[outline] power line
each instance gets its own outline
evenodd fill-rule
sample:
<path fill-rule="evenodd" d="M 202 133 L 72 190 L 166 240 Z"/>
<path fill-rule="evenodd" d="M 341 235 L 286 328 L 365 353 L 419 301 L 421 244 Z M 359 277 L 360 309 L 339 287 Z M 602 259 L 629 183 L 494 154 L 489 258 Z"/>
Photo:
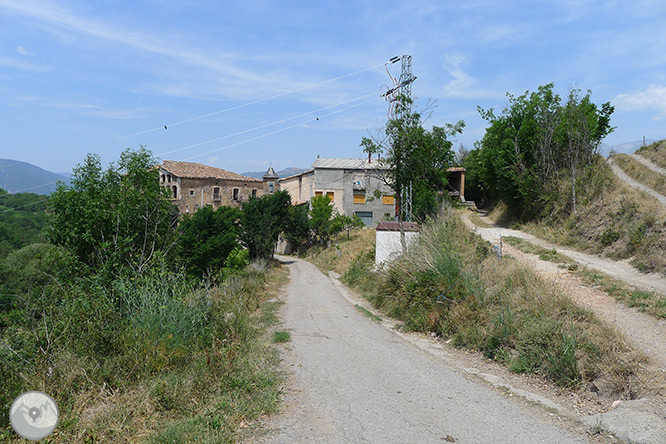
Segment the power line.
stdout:
<path fill-rule="evenodd" d="M 302 122 L 279 129 L 262 135 L 229 145 L 204 153 L 198 154 L 185 159 L 183 160 L 185 161 L 210 154 L 256 140 L 278 133 L 300 126 L 304 125 L 311 122 L 317 121 L 319 117 L 315 117 L 317 118 L 307 120 Z M 373 100 L 375 100 L 380 97 L 374 97 L 370 99 L 353 105 L 348 107 L 325 114 L 320 117 L 325 117 L 345 111 L 352 108 L 360 106 Z"/>
<path fill-rule="evenodd" d="M 162 153 L 156 155 L 159 156 L 157 157 L 169 154 L 204 145 L 210 143 L 230 138 L 268 127 L 280 124 L 322 111 L 370 97 L 376 95 L 376 93 L 371 93 L 332 105 L 284 119 L 265 124 L 260 126 L 224 136 L 212 139 L 195 144 L 176 149 Z"/>
<path fill-rule="evenodd" d="M 190 118 L 177 122 L 164 125 L 132 134 L 121 137 L 118 139 L 121 140 L 152 132 L 187 123 L 242 108 L 274 99 L 316 87 L 352 76 L 384 66 L 384 63 L 360 70 L 313 84 L 284 92 L 260 99 L 217 111 Z"/>
<path fill-rule="evenodd" d="M 1 211 L 0 210 L 0 214 L 5 212 L 12 211 L 22 208 L 26 207 L 40 203 L 45 202 L 49 199 L 47 198 L 49 197 L 45 198 L 45 199 L 33 202 L 23 205 L 16 207 L 7 208 Z"/>

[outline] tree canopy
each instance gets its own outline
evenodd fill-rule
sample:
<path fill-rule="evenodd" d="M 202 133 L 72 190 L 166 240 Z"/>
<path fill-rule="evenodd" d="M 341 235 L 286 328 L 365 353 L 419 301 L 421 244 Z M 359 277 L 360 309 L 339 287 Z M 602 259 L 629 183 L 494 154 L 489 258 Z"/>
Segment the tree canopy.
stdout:
<path fill-rule="evenodd" d="M 565 102 L 553 90 L 553 83 L 540 87 L 534 92 L 528 92 L 517 97 L 508 94 L 508 105 L 498 116 L 493 109 L 485 110 L 479 108 L 480 115 L 490 123 L 482 140 L 466 158 L 464 164 L 468 171 L 468 189 L 477 199 L 484 196 L 494 200 L 503 200 L 515 214 L 528 218 L 544 211 L 553 202 L 558 199 L 564 182 L 568 183 L 568 190 L 570 209 L 576 212 L 576 197 L 598 154 L 600 143 L 614 129 L 610 125 L 610 117 L 614 109 L 608 102 L 598 106 L 592 103 L 589 90 L 584 96 L 577 88 L 570 91 Z"/>
<path fill-rule="evenodd" d="M 138 151 L 127 150 L 122 153 L 118 162 L 103 170 L 99 156 L 91 154 L 73 170 L 71 185 L 60 183 L 50 199 L 51 219 L 50 239 L 54 244 L 66 246 L 83 262 L 92 267 L 104 266 L 114 269 L 125 266 L 131 266 L 141 270 L 147 265 L 158 251 L 165 252 L 172 247 L 175 221 L 174 208 L 168 197 L 168 192 L 159 182 L 157 163 L 149 151 L 142 147 Z"/>
<path fill-rule="evenodd" d="M 410 110 L 411 101 L 405 97 L 401 97 L 396 108 L 396 118 L 389 120 L 384 130 L 385 136 L 381 141 L 363 137 L 361 145 L 367 154 L 381 154 L 384 162 L 389 168 L 385 176 L 385 182 L 395 192 L 399 207 L 403 210 L 402 193 L 409 186 L 412 191 L 412 211 L 415 219 L 423 220 L 437 211 L 440 201 L 440 196 L 446 189 L 448 181 L 446 171 L 453 164 L 454 154 L 450 137 L 462 132 L 464 125 L 463 121 L 442 126 L 433 126 L 431 130 L 427 130 L 423 127 L 421 114 Z"/>

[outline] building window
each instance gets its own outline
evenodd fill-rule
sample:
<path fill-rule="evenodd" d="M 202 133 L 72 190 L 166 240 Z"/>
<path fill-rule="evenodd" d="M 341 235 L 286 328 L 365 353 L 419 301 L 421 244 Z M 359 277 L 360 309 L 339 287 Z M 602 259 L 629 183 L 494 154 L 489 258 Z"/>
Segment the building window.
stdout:
<path fill-rule="evenodd" d="M 166 182 L 165 181 L 165 175 L 163 174 L 162 173 L 161 178 L 162 183 Z"/>
<path fill-rule="evenodd" d="M 365 204 L 365 193 L 354 193 L 353 198 L 353 203 L 356 204 Z"/>
<path fill-rule="evenodd" d="M 213 187 L 213 200 L 215 201 L 219 201 L 220 199 L 220 187 Z"/>
<path fill-rule="evenodd" d="M 269 193 L 273 193 L 274 189 L 274 185 L 273 183 L 269 183 Z"/>
<path fill-rule="evenodd" d="M 178 197 L 178 190 L 176 185 L 173 185 L 172 190 L 172 195 L 174 199 L 177 199 Z"/>
<path fill-rule="evenodd" d="M 167 176 L 167 180 L 170 184 L 171 180 L 171 174 L 168 174 Z"/>
<path fill-rule="evenodd" d="M 326 194 L 327 196 L 330 200 L 332 203 L 334 200 L 334 192 L 327 192 Z"/>
<path fill-rule="evenodd" d="M 190 189 L 189 192 L 189 196 L 191 197 L 195 195 L 195 191 L 194 189 Z"/>
<path fill-rule="evenodd" d="M 257 195 L 257 189 L 252 189 L 251 193 L 252 197 L 256 197 Z"/>
<path fill-rule="evenodd" d="M 315 194 L 316 198 L 318 196 L 322 196 L 323 193 L 320 191 L 316 191 Z"/>
<path fill-rule="evenodd" d="M 240 189 L 238 188 L 233 188 L 232 193 L 232 200 L 234 201 L 238 201 L 239 199 L 239 193 Z"/>
<path fill-rule="evenodd" d="M 385 205 L 394 205 L 395 203 L 395 197 L 392 195 L 383 195 L 382 198 L 382 203 Z"/>

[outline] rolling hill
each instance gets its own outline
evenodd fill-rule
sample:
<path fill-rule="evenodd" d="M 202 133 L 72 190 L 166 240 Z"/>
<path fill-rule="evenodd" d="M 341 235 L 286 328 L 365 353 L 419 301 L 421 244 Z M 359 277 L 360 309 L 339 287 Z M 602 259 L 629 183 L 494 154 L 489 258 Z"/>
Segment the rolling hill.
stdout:
<path fill-rule="evenodd" d="M 8 159 L 0 159 L 0 188 L 12 193 L 21 192 L 29 192 L 37 194 L 48 195 L 56 189 L 56 185 L 59 180 L 69 184 L 69 178 L 63 175 L 51 172 L 26 162 L 19 161 Z"/>

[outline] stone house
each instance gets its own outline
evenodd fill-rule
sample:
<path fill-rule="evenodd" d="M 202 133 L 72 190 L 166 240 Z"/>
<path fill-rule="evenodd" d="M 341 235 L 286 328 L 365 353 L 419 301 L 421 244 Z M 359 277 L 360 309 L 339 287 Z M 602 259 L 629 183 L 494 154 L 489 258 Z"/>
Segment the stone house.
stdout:
<path fill-rule="evenodd" d="M 251 196 L 260 197 L 276 189 L 277 177 L 271 166 L 263 180 L 240 175 L 223 169 L 192 162 L 165 161 L 158 167 L 161 184 L 169 189 L 172 199 L 177 206 L 181 214 L 193 213 L 205 205 L 210 205 L 215 209 L 221 206 L 240 207 L 241 203 Z"/>

